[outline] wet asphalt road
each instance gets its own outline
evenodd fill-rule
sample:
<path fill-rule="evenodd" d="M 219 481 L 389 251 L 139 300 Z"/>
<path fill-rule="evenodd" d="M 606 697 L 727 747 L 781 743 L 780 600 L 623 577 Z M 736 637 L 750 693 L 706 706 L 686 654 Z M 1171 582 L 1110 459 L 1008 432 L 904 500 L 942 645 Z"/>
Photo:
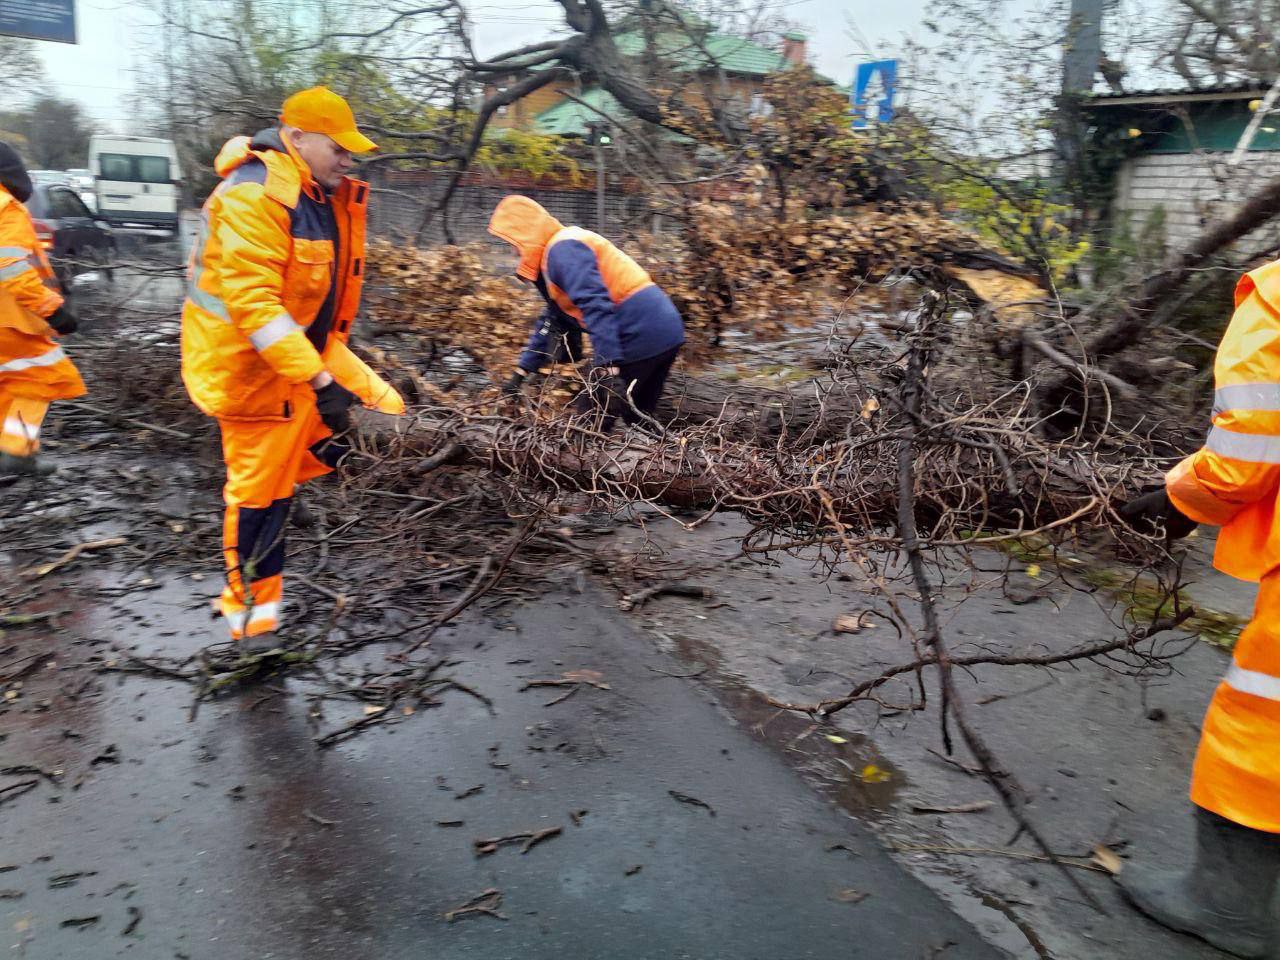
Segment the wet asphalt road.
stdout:
<path fill-rule="evenodd" d="M 446 672 L 494 699 L 495 710 L 456 690 L 442 694 L 442 705 L 376 728 L 338 747 L 318 751 L 312 737 L 360 715 L 350 704 L 332 702 L 314 719 L 295 679 L 259 685 L 205 705 L 189 723 L 190 688 L 183 683 L 108 674 L 98 678 L 74 667 L 104 638 L 151 649 L 198 646 L 218 638 L 184 586 L 171 585 L 126 603 L 89 609 L 56 639 L 33 632 L 12 635 L 26 653 L 47 644 L 58 666 L 36 674 L 0 719 L 2 765 L 27 764 L 63 771 L 60 785 L 46 782 L 0 806 L 0 924 L 9 956 L 69 960 L 106 958 L 515 958 L 864 958 L 913 960 L 999 957 L 935 895 L 882 852 L 867 827 L 808 787 L 751 725 L 738 724 L 697 680 L 667 675 L 688 673 L 592 593 L 548 600 L 516 610 L 508 623 L 473 620 L 438 638 L 433 651 L 458 662 Z M 586 686 L 558 704 L 565 688 L 521 689 L 525 681 L 581 669 L 598 670 L 609 690 Z M 473 840 L 559 826 L 563 831 L 522 855 L 517 844 L 479 858 Z M 481 915 L 445 922 L 444 913 L 488 889 L 500 889 L 503 920 Z M 708 805 L 681 803 L 670 790 Z"/>

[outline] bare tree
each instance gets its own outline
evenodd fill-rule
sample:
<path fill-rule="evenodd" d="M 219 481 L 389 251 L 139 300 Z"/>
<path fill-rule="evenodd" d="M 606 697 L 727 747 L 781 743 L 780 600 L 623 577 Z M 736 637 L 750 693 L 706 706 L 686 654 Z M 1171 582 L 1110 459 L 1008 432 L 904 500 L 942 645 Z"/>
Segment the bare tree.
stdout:
<path fill-rule="evenodd" d="M 94 130 L 93 123 L 86 117 L 79 103 L 45 95 L 35 99 L 28 110 L 0 113 L 0 128 L 18 134 L 22 139 L 21 152 L 32 167 L 58 170 L 84 166 L 88 153 L 89 140 Z"/>
<path fill-rule="evenodd" d="M 17 146 L 22 146 L 26 134 L 15 125 L 14 120 L 22 112 L 14 108 L 20 107 L 22 98 L 32 96 L 45 87 L 45 78 L 43 65 L 36 54 L 33 42 L 17 38 L 0 36 L 0 89 L 5 90 L 10 103 L 10 109 L 6 115 L 0 118 L 0 141 L 11 141 Z"/>
<path fill-rule="evenodd" d="M 1170 19 L 1162 40 L 1159 62 L 1192 87 L 1236 81 L 1250 81 L 1268 84 L 1274 79 L 1280 66 L 1280 53 L 1275 46 L 1275 38 L 1280 28 L 1280 3 L 1270 0 L 1177 0 L 1172 6 Z"/>

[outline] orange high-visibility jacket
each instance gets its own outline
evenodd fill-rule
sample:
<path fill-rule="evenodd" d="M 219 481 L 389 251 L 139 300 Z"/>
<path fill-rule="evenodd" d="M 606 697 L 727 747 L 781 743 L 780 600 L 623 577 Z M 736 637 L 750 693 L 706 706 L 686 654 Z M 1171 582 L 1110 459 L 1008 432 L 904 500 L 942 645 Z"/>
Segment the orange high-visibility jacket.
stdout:
<path fill-rule="evenodd" d="M 577 240 L 591 249 L 599 263 L 599 272 L 614 303 L 620 303 L 635 293 L 653 284 L 650 275 L 632 259 L 604 237 L 578 227 L 566 227 L 536 202 L 522 196 L 514 195 L 503 198 L 491 219 L 489 231 L 515 246 L 520 256 L 516 274 L 532 283 L 541 273 L 545 278 L 548 255 L 555 243 L 565 240 Z M 548 291 L 562 311 L 582 322 L 582 312 L 566 293 L 547 279 Z"/>
<path fill-rule="evenodd" d="M 253 138 L 237 137 L 225 144 L 214 165 L 223 180 L 204 205 L 199 237 L 192 254 L 182 326 L 183 379 L 194 402 L 204 413 L 224 419 L 289 419 L 291 391 L 325 369 L 370 407 L 390 414 L 405 412 L 401 396 L 346 347 L 351 326 L 357 312 L 365 268 L 365 220 L 368 184 L 348 177 L 328 196 L 313 179 L 307 166 L 273 129 Z"/>
<path fill-rule="evenodd" d="M 1235 312 L 1216 355 L 1213 424 L 1204 447 L 1171 470 L 1165 479 L 1170 498 L 1183 513 L 1199 522 L 1220 525 L 1214 564 L 1226 574 L 1261 583 L 1253 619 L 1236 640 L 1231 664 L 1206 713 L 1192 779 L 1191 799 L 1198 805 L 1253 829 L 1280 833 L 1280 531 L 1276 525 L 1277 501 L 1280 496 L 1280 261 L 1246 274 L 1235 288 Z"/>
<path fill-rule="evenodd" d="M 25 206 L 0 185 L 0 391 L 12 395 L 44 400 L 68 399 L 85 394 L 85 387 L 77 370 L 53 338 L 57 335 L 45 320 L 64 303 L 56 279 L 37 236 L 32 219 Z"/>
<path fill-rule="evenodd" d="M 580 227 L 565 227 L 543 207 L 527 197 L 511 194 L 500 201 L 491 218 L 488 231 L 514 245 L 520 254 L 516 275 L 537 284 L 551 308 L 590 333 L 596 363 L 612 364 L 644 360 L 684 343 L 684 326 L 676 308 L 643 268 L 606 238 Z M 523 369 L 535 369 L 539 364 L 535 356 L 544 352 L 545 331 L 536 331 L 519 363 Z"/>
<path fill-rule="evenodd" d="M 1235 290 L 1236 309 L 1220 345 L 1215 362 L 1215 398 L 1211 430 L 1203 448 L 1177 465 L 1166 477 L 1168 496 L 1183 513 L 1197 522 L 1221 526 L 1214 560 L 1218 569 L 1237 578 L 1256 582 L 1280 564 L 1280 529 L 1276 529 L 1276 508 L 1280 490 L 1280 264 L 1279 260 L 1242 276 Z"/>

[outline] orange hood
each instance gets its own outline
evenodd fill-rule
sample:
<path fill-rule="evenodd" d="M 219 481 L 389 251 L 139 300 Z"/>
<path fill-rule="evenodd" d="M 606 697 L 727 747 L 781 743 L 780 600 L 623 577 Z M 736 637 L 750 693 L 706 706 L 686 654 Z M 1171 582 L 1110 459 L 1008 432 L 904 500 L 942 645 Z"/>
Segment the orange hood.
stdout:
<path fill-rule="evenodd" d="M 214 168 L 219 177 L 225 178 L 234 170 L 253 157 L 250 148 L 250 138 L 246 136 L 236 136 L 226 142 L 215 159 Z"/>
<path fill-rule="evenodd" d="M 535 281 L 540 271 L 544 251 L 547 244 L 555 234 L 563 228 L 562 224 L 540 205 L 531 199 L 520 195 L 509 195 L 500 201 L 490 220 L 488 231 L 516 247 L 520 257 L 516 275 L 529 281 Z"/>
<path fill-rule="evenodd" d="M 280 134 L 276 129 L 268 128 L 251 137 L 237 135 L 226 142 L 215 159 L 214 168 L 219 177 L 225 178 L 244 163 L 254 159 L 261 159 L 276 172 L 285 176 L 288 180 L 310 185 L 313 181 L 309 167 L 292 146 Z"/>

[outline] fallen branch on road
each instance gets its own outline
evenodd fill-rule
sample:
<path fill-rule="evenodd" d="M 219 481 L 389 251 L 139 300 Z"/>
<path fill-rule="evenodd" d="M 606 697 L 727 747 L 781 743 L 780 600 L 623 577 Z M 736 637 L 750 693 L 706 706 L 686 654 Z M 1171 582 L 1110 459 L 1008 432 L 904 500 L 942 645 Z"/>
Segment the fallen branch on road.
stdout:
<path fill-rule="evenodd" d="M 493 917 L 500 920 L 507 921 L 508 917 L 499 912 L 503 898 L 502 892 L 496 888 L 489 888 L 457 907 L 447 911 L 442 915 L 447 922 L 452 923 L 456 920 L 469 915 L 484 915 Z"/>
<path fill-rule="evenodd" d="M 68 565 L 85 553 L 120 546 L 128 542 L 125 537 L 113 537 L 100 540 L 76 544 L 56 560 L 49 563 L 28 568 L 20 572 L 20 576 L 36 579 L 46 576 Z"/>
<path fill-rule="evenodd" d="M 520 854 L 527 854 L 533 847 L 546 840 L 562 834 L 562 827 L 557 826 L 538 830 L 521 832 L 488 839 L 478 838 L 473 841 L 474 850 L 477 856 L 485 856 L 496 852 L 501 846 L 512 843 L 521 843 Z"/>

